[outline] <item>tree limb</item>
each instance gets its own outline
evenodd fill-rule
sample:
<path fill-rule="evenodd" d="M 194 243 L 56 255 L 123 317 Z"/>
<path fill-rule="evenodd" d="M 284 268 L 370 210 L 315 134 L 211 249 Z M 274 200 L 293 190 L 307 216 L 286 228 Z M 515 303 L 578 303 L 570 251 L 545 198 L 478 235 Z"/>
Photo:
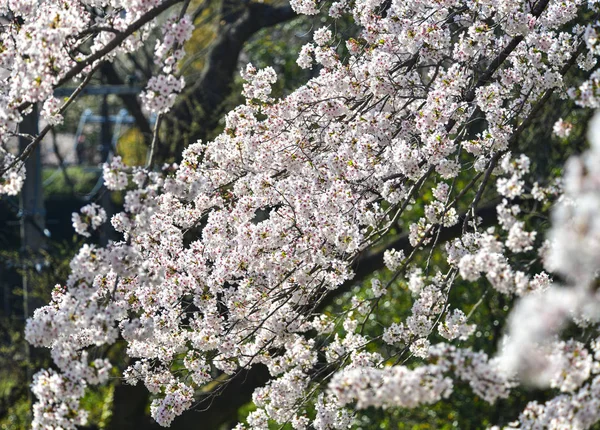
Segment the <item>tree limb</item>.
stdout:
<path fill-rule="evenodd" d="M 208 53 L 205 67 L 199 79 L 188 91 L 180 96 L 177 102 L 165 119 L 165 135 L 169 137 L 169 144 L 158 149 L 157 159 L 164 161 L 173 157 L 180 157 L 183 149 L 190 144 L 200 139 L 206 140 L 210 132 L 217 128 L 223 112 L 223 103 L 231 93 L 231 86 L 237 73 L 238 59 L 244 43 L 260 30 L 289 20 L 297 16 L 290 6 L 276 7 L 261 3 L 236 3 L 237 8 L 224 1 L 221 14 L 223 20 L 217 36 Z"/>

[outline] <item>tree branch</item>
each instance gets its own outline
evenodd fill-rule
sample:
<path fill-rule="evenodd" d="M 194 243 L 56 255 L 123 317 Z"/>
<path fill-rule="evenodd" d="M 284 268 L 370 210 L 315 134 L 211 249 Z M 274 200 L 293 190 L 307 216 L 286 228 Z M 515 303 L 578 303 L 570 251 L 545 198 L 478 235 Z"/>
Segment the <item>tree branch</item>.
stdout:
<path fill-rule="evenodd" d="M 267 4 L 255 3 L 237 3 L 235 8 L 229 3 L 224 3 L 222 13 L 224 25 L 220 27 L 218 34 L 208 53 L 205 67 L 199 79 L 186 93 L 182 94 L 165 119 L 166 134 L 169 138 L 169 144 L 160 148 L 157 154 L 158 159 L 164 161 L 172 157 L 180 157 L 183 149 L 190 144 L 200 139 L 206 140 L 209 133 L 216 128 L 223 112 L 223 103 L 231 93 L 231 86 L 237 72 L 239 54 L 242 50 L 244 43 L 260 30 L 289 20 L 297 16 L 290 6 L 275 7 Z"/>

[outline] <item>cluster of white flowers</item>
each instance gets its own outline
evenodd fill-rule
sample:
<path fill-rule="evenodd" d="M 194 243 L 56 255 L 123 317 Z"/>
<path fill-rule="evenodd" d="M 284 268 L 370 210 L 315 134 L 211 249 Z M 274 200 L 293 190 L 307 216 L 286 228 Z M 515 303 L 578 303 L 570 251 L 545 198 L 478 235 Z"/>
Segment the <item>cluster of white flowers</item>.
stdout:
<path fill-rule="evenodd" d="M 21 189 L 25 179 L 25 169 L 22 163 L 17 162 L 15 156 L 1 148 L 0 149 L 0 171 L 7 171 L 0 178 L 0 194 L 5 194 L 11 196 L 17 195 Z"/>
<path fill-rule="evenodd" d="M 155 61 L 162 66 L 162 73 L 149 79 L 146 89 L 140 96 L 144 106 L 150 113 L 164 114 L 170 110 L 179 94 L 185 86 L 184 76 L 177 76 L 179 69 L 178 65 L 185 55 L 183 44 L 192 37 L 194 27 L 191 19 L 187 14 L 180 18 L 172 15 L 162 26 L 163 37 L 157 41 L 155 49 Z"/>
<path fill-rule="evenodd" d="M 108 163 L 104 163 L 102 167 L 103 171 L 103 177 L 104 185 L 110 190 L 124 190 L 127 186 L 129 182 L 127 174 L 124 171 L 125 167 L 120 156 L 116 156 Z"/>
<path fill-rule="evenodd" d="M 350 367 L 336 374 L 330 383 L 330 390 L 338 399 L 341 404 L 356 403 L 356 407 L 360 409 L 370 407 L 399 407 L 410 408 L 425 404 L 432 404 L 452 394 L 453 382 L 447 375 L 455 368 L 457 377 L 469 383 L 474 391 L 488 402 L 493 403 L 499 398 L 506 398 L 514 385 L 512 381 L 502 377 L 497 370 L 497 361 L 489 359 L 486 354 L 465 349 L 459 349 L 446 344 L 438 344 L 431 348 L 431 356 L 435 364 L 430 364 L 411 369 L 404 366 L 374 367 Z"/>
<path fill-rule="evenodd" d="M 32 428 L 61 428 L 67 430 L 77 430 L 77 425 L 84 425 L 87 421 L 87 412 L 79 408 L 79 401 L 84 394 L 84 386 L 76 383 L 61 375 L 52 370 L 43 370 L 35 374 L 32 385 L 32 392 L 40 401 L 35 404 L 33 408 L 34 419 L 32 423 Z"/>
<path fill-rule="evenodd" d="M 243 93 L 244 97 L 251 102 L 254 100 L 261 102 L 271 102 L 272 98 L 270 97 L 271 89 L 271 85 L 275 83 L 277 78 L 275 71 L 271 66 L 264 69 L 258 70 L 249 63 L 246 67 L 246 69 L 241 71 L 241 76 L 248 82 L 243 85 Z"/>
<path fill-rule="evenodd" d="M 59 113 L 61 106 L 60 101 L 54 96 L 50 97 L 44 102 L 43 107 L 40 113 L 41 117 L 46 120 L 49 124 L 53 125 L 57 125 L 62 123 L 64 119 L 62 115 Z"/>
<path fill-rule="evenodd" d="M 29 106 L 39 102 L 42 106 L 41 114 L 50 127 L 62 123 L 61 104 L 53 95 L 54 88 L 72 79 L 81 79 L 91 72 L 102 60 L 110 60 L 120 53 L 131 52 L 138 48 L 154 25 L 147 14 L 153 14 L 155 10 L 165 10 L 169 3 L 162 0 L 108 0 L 102 1 L 78 0 L 52 1 L 11 0 L 0 3 L 0 15 L 12 18 L 3 20 L 0 35 L 0 68 L 2 76 L 0 80 L 0 146 L 2 147 L 13 137 Z M 19 189 L 19 183 L 11 172 L 2 171 L 3 182 L 10 182 L 11 186 L 0 190 L 3 195 L 14 188 Z M 176 28 L 170 32 L 178 41 L 189 34 L 190 23 L 188 19 L 186 31 Z M 85 45 L 89 45 L 90 49 L 80 49 Z M 120 43 L 114 44 L 116 38 Z"/>
<path fill-rule="evenodd" d="M 164 113 L 168 112 L 175 102 L 177 96 L 181 91 L 186 83 L 182 76 L 178 78 L 171 74 L 159 74 L 161 75 L 151 77 L 148 82 L 146 91 L 140 95 L 145 107 L 151 112 L 156 113 Z"/>
<path fill-rule="evenodd" d="M 182 48 L 183 44 L 192 37 L 194 27 L 190 17 L 185 14 L 180 20 L 173 16 L 169 18 L 162 28 L 163 36 L 157 43 L 155 50 L 155 58 L 164 61 L 163 73 L 170 73 L 177 70 L 177 62 L 182 59 L 185 54 Z"/>
<path fill-rule="evenodd" d="M 80 209 L 81 215 L 76 212 L 72 214 L 72 221 L 75 231 L 79 234 L 86 237 L 90 237 L 91 235 L 88 229 L 95 230 L 107 220 L 106 210 L 94 203 L 92 203 L 85 206 Z"/>
<path fill-rule="evenodd" d="M 571 123 L 560 118 L 560 119 L 556 121 L 553 127 L 553 131 L 555 135 L 561 138 L 565 138 L 569 136 L 572 130 L 573 126 Z"/>
<path fill-rule="evenodd" d="M 387 268 L 391 271 L 396 271 L 401 265 L 401 264 L 405 258 L 404 252 L 402 250 L 388 249 L 384 252 L 384 262 Z"/>

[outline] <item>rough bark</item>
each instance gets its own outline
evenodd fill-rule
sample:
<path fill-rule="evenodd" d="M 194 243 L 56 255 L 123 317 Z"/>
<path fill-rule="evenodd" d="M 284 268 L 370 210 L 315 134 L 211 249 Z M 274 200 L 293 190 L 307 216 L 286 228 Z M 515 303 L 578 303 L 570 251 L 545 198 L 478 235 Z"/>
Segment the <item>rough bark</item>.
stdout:
<path fill-rule="evenodd" d="M 259 30 L 290 20 L 296 15 L 289 6 L 276 7 L 265 4 L 240 2 L 228 0 L 222 3 L 221 15 L 222 19 L 217 36 L 211 47 L 206 59 L 206 65 L 199 79 L 194 83 L 188 83 L 189 89 L 179 97 L 178 101 L 164 121 L 164 144 L 157 150 L 157 161 L 179 159 L 184 148 L 199 139 L 206 140 L 217 127 L 225 108 L 224 103 L 231 93 L 231 88 L 238 66 L 238 58 L 244 44 Z"/>
<path fill-rule="evenodd" d="M 255 388 L 265 384 L 269 378 L 268 370 L 263 365 L 258 365 L 237 375 L 226 384 L 222 385 L 213 397 L 208 397 L 193 409 L 176 418 L 171 424 L 170 429 L 175 430 L 201 429 L 216 430 L 225 426 L 234 426 L 238 419 L 237 414 L 239 408 L 250 401 Z M 115 387 L 113 414 L 108 430 L 125 430 L 129 429 L 144 430 L 158 430 L 163 429 L 145 413 L 149 398 L 147 389 L 141 384 L 134 386 L 122 384 Z"/>

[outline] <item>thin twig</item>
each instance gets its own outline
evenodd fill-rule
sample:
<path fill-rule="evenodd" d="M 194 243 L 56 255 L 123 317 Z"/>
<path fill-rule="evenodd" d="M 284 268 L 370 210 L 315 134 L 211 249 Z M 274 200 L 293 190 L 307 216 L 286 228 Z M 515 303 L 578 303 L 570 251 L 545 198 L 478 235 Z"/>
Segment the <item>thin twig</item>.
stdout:
<path fill-rule="evenodd" d="M 163 114 L 162 113 L 157 116 L 157 117 L 154 129 L 153 136 L 151 144 L 150 152 L 148 158 L 145 168 L 147 169 L 151 167 L 153 163 L 154 159 L 156 144 L 158 140 L 159 131 L 161 123 L 163 118 Z"/>

